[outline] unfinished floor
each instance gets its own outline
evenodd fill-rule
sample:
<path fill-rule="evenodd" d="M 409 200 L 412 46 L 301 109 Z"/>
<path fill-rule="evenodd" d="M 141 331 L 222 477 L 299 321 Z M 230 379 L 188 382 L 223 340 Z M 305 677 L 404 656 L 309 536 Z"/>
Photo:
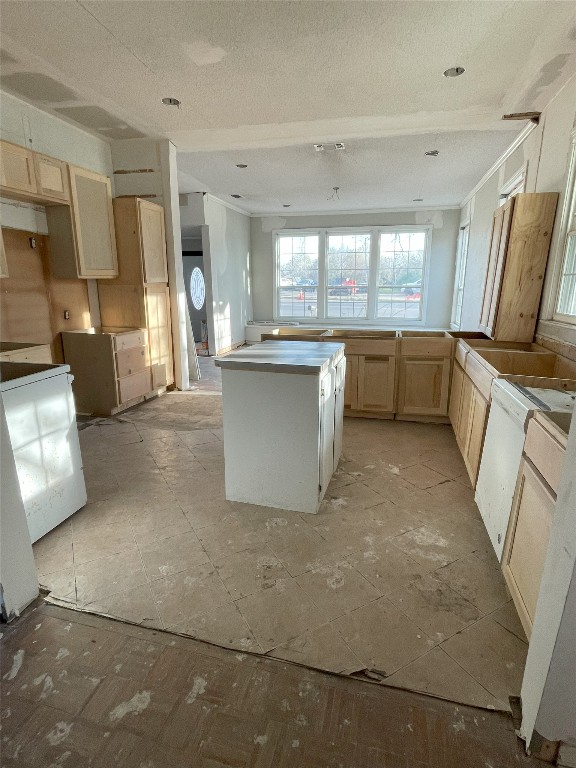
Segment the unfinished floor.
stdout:
<path fill-rule="evenodd" d="M 33 546 L 41 582 L 61 603 L 117 617 L 148 627 L 165 629 L 238 650 L 258 653 L 348 675 L 370 669 L 369 675 L 390 685 L 429 693 L 457 702 L 488 708 L 509 709 L 509 696 L 519 695 L 527 648 L 526 640 L 477 509 L 466 473 L 450 426 L 374 420 L 345 419 L 344 455 L 319 515 L 306 515 L 225 501 L 220 392 L 217 375 L 210 367 L 204 383 L 191 393 L 172 393 L 125 413 L 121 418 L 102 420 L 83 429 L 80 434 L 90 504 Z"/>
<path fill-rule="evenodd" d="M 509 715 L 449 703 L 426 696 L 310 670 L 284 662 L 218 648 L 205 643 L 49 605 L 40 605 L 5 631 L 0 671 L 2 768 L 70 768 L 366 768 L 535 768 L 542 763 L 525 756 Z"/>

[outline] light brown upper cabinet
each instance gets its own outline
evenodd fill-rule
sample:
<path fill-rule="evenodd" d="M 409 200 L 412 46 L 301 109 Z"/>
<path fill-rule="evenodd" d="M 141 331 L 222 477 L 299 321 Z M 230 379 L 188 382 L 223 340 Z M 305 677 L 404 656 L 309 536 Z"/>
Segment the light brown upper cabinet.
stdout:
<path fill-rule="evenodd" d="M 515 341 L 532 341 L 537 318 L 553 227 L 558 197 L 558 193 L 520 193 L 510 199 L 495 211 L 494 216 L 480 322 L 480 330 L 496 340 Z"/>
<path fill-rule="evenodd" d="M 33 152 L 23 147 L 4 141 L 0 141 L 0 194 L 7 196 L 13 196 L 20 197 L 22 193 L 33 194 L 37 191 L 34 163 Z"/>
<path fill-rule="evenodd" d="M 118 276 L 118 270 L 110 178 L 75 166 L 68 166 L 71 206 L 57 205 L 47 207 L 46 211 L 51 244 L 52 268 L 54 276 L 62 278 L 112 278 Z"/>
<path fill-rule="evenodd" d="M 115 198 L 113 204 L 118 250 L 120 255 L 118 283 L 129 284 L 145 284 L 168 283 L 164 218 L 164 211 L 161 205 L 139 198 Z"/>
<path fill-rule="evenodd" d="M 49 198 L 57 203 L 69 203 L 70 199 L 67 164 L 63 161 L 36 153 L 34 153 L 33 158 L 37 189 L 38 195 L 44 198 Z"/>

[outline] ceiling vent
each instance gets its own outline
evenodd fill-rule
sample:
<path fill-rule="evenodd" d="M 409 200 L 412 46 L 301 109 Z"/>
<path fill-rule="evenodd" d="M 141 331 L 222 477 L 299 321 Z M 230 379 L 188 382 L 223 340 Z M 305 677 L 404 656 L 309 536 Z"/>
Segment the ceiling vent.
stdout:
<path fill-rule="evenodd" d="M 345 149 L 344 143 L 338 142 L 337 143 L 321 144 L 313 144 L 314 148 L 317 152 L 330 151 L 341 151 Z"/>

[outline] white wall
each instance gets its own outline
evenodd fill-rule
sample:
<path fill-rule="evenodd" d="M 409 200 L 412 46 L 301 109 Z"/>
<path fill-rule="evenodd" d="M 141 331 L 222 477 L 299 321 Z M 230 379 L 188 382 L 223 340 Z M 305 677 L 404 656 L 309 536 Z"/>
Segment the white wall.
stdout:
<path fill-rule="evenodd" d="M 507 159 L 484 183 L 462 210 L 461 222 L 470 221 L 469 249 L 465 280 L 462 319 L 462 330 L 478 330 L 491 229 L 492 215 L 497 206 L 501 187 L 523 167 L 527 166 L 526 192 L 559 192 L 560 196 L 545 281 L 538 331 L 549 337 L 576 343 L 576 331 L 548 321 L 552 316 L 556 288 L 555 273 L 562 255 L 562 244 L 559 240 L 560 217 L 566 188 L 570 135 L 576 123 L 576 78 L 572 78 L 543 112 L 539 124 Z"/>
<path fill-rule="evenodd" d="M 250 220 L 248 216 L 232 209 L 210 195 L 204 195 L 205 224 L 202 228 L 205 278 L 210 287 L 207 291 L 207 308 L 210 354 L 216 354 L 220 351 L 244 342 L 246 322 L 252 318 L 250 279 Z"/>
<path fill-rule="evenodd" d="M 430 263 L 427 309 L 423 324 L 428 327 L 445 328 L 449 327 L 453 288 L 455 256 L 460 214 L 459 210 L 400 212 L 349 214 L 326 214 L 283 217 L 252 217 L 251 222 L 251 238 L 252 248 L 251 265 L 254 320 L 273 320 L 273 241 L 272 230 L 285 229 L 399 225 L 424 224 L 429 223 L 433 224 Z M 396 325 L 403 324 L 399 320 Z"/>
<path fill-rule="evenodd" d="M 0 90 L 0 137 L 5 140 L 105 175 L 112 177 L 112 166 L 111 149 L 109 143 L 38 109 Z M 0 204 L 0 219 L 3 226 L 47 234 L 47 225 L 43 207 L 15 201 L 1 199 Z"/>

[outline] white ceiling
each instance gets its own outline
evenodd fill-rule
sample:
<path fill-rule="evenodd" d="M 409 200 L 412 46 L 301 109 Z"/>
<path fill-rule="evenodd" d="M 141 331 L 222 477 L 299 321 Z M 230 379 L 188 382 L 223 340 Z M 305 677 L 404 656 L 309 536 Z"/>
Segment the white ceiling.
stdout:
<path fill-rule="evenodd" d="M 2 88 L 108 138 L 167 135 L 181 151 L 182 192 L 192 191 L 195 185 L 222 195 L 245 190 L 244 206 L 253 211 L 276 210 L 281 200 L 300 210 L 325 207 L 325 186 L 339 185 L 348 197 L 346 208 L 393 207 L 417 196 L 425 197 L 425 205 L 460 201 L 523 124 L 504 124 L 500 119 L 504 112 L 542 109 L 576 71 L 576 4 L 571 0 L 412 2 L 249 1 L 215 2 L 144 0 L 95 2 L 2 0 Z M 442 152 L 422 194 L 414 193 L 423 171 L 415 162 L 421 149 L 443 140 Z M 309 143 L 333 140 L 347 142 L 346 154 L 332 170 L 332 162 L 309 157 Z M 235 150 L 245 150 L 239 161 L 250 162 L 240 188 L 232 189 L 239 172 L 229 165 Z M 457 64 L 467 69 L 460 79 L 443 78 L 442 71 Z M 175 96 L 183 102 L 181 110 L 162 106 L 161 97 Z"/>

